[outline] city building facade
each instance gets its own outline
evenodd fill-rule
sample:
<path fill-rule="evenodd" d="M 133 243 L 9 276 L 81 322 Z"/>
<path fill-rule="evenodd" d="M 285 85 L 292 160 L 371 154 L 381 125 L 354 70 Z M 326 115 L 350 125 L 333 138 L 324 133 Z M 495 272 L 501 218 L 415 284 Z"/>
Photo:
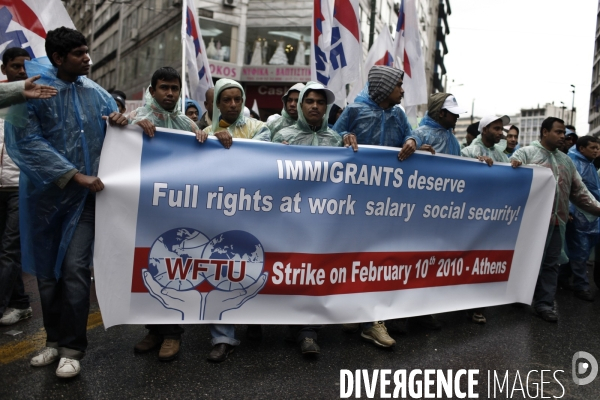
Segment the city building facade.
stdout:
<path fill-rule="evenodd" d="M 597 21 L 595 35 L 594 55 L 593 59 L 592 78 L 589 108 L 589 114 L 588 118 L 589 126 L 589 134 L 598 137 L 600 134 L 600 0 L 598 4 Z"/>
<path fill-rule="evenodd" d="M 541 124 L 543 120 L 549 117 L 554 117 L 559 118 L 565 121 L 565 124 L 570 124 L 576 120 L 576 110 L 573 111 L 567 108 L 564 104 L 561 106 L 557 106 L 552 103 L 547 103 L 542 107 L 538 106 L 534 108 L 522 109 L 520 113 L 518 126 L 520 130 L 519 139 L 519 143 L 523 146 L 529 145 L 532 141 L 539 140 Z"/>
<path fill-rule="evenodd" d="M 282 109 L 281 97 L 292 83 L 310 81 L 311 28 L 313 16 L 313 0 L 196 0 L 198 17 L 213 79 L 230 78 L 242 83 L 247 93 L 247 106 L 256 100 L 263 118 Z M 154 70 L 162 66 L 171 66 L 181 71 L 181 0 L 133 0 L 127 1 L 93 0 L 64 0 L 65 5 L 75 25 L 87 37 L 93 64 L 90 77 L 107 90 L 119 89 L 126 93 L 128 100 L 141 100 Z M 417 9 L 428 81 L 428 94 L 442 90 L 441 80 L 445 70 L 442 57 L 448 52 L 444 37 L 449 32 L 447 20 L 450 10 L 449 0 L 417 0 Z M 385 28 L 394 35 L 398 17 L 399 3 L 392 0 L 359 0 L 359 17 L 365 58 L 368 51 L 370 35 L 371 7 L 375 6 L 374 38 Z"/>

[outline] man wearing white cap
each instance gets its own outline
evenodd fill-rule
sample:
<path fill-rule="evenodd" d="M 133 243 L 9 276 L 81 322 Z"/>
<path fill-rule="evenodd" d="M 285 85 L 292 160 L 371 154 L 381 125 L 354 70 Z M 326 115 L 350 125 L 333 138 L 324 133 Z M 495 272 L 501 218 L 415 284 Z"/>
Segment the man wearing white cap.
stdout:
<path fill-rule="evenodd" d="M 283 106 L 281 117 L 268 122 L 267 121 L 267 126 L 271 132 L 271 140 L 279 130 L 294 125 L 298 119 L 298 106 L 299 92 L 306 86 L 302 83 L 297 83 L 290 87 L 282 98 Z"/>
<path fill-rule="evenodd" d="M 503 137 L 503 126 L 510 124 L 510 118 L 505 115 L 500 117 L 495 115 L 487 115 L 479 123 L 479 129 L 480 135 L 474 139 L 470 146 L 464 148 L 461 152 L 462 156 L 466 157 L 475 158 L 486 163 L 491 167 L 494 161 L 498 162 L 511 163 L 514 169 L 522 163 L 515 159 L 509 160 L 507 156 L 497 145 Z"/>
<path fill-rule="evenodd" d="M 460 156 L 460 145 L 455 137 L 453 132 L 459 115 L 467 112 L 467 110 L 460 107 L 452 94 L 446 93 L 437 93 L 430 96 L 428 103 L 428 110 L 425 116 L 421 121 L 418 128 L 413 132 L 415 136 L 419 137 L 424 145 L 431 145 L 436 152 Z"/>

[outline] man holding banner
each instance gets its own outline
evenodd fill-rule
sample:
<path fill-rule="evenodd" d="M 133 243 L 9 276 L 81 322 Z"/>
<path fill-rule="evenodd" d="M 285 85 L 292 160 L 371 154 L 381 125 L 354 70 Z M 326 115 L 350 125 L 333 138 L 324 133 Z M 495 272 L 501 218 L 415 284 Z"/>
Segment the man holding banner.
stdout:
<path fill-rule="evenodd" d="M 104 138 L 107 120 L 112 125 L 126 125 L 127 119 L 116 111 L 116 103 L 106 91 L 92 81 L 84 77 L 90 70 L 90 61 L 85 37 L 77 31 L 64 27 L 48 32 L 45 43 L 46 51 L 54 68 L 36 61 L 25 64 L 28 74 L 42 74 L 41 82 L 56 87 L 58 95 L 50 99 L 29 101 L 24 126 L 6 125 L 6 141 L 9 154 L 21 170 L 20 196 L 22 259 L 24 270 L 37 276 L 45 330 L 47 335 L 46 347 L 31 359 L 30 365 L 38 367 L 50 364 L 61 358 L 56 373 L 57 377 L 67 378 L 79 375 L 80 361 L 85 354 L 87 343 L 86 327 L 89 313 L 92 251 L 95 221 L 95 193 L 103 190 L 104 184 L 97 176 L 100 154 Z"/>

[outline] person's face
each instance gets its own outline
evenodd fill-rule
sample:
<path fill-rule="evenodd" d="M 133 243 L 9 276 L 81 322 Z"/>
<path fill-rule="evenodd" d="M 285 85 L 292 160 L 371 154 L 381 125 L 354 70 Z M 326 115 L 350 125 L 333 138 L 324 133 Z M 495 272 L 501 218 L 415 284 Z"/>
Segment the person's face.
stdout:
<path fill-rule="evenodd" d="M 30 60 L 30 57 L 21 56 L 15 58 L 7 63 L 6 65 L 2 64 L 1 69 L 2 73 L 7 76 L 8 82 L 18 81 L 27 79 L 27 76 L 24 64 L 25 60 Z"/>
<path fill-rule="evenodd" d="M 590 142 L 587 147 L 580 147 L 579 150 L 581 154 L 585 156 L 588 160 L 592 161 L 596 158 L 597 158 L 600 151 L 600 144 L 592 142 Z"/>
<path fill-rule="evenodd" d="M 555 150 L 562 147 L 565 143 L 565 128 L 564 124 L 557 121 L 555 121 L 549 131 L 545 129 L 542 132 L 542 137 L 541 139 L 543 146 L 551 150 Z"/>
<path fill-rule="evenodd" d="M 299 92 L 295 91 L 291 91 L 288 95 L 285 105 L 286 112 L 289 114 L 292 119 L 297 119 L 298 117 L 298 112 L 297 107 L 299 96 Z"/>
<path fill-rule="evenodd" d="M 193 121 L 196 122 L 198 122 L 199 112 L 197 108 L 193 106 L 189 106 L 191 107 L 188 107 L 185 114 Z"/>
<path fill-rule="evenodd" d="M 388 97 L 387 101 L 388 100 L 391 106 L 395 105 L 400 103 L 404 95 L 404 89 L 402 88 L 403 82 L 401 78 L 397 83 L 392 92 Z"/>
<path fill-rule="evenodd" d="M 71 80 L 76 80 L 78 76 L 86 75 L 89 73 L 91 65 L 90 66 L 89 48 L 85 44 L 70 51 L 65 57 L 60 57 L 57 52 L 52 55 L 54 61 L 58 69 L 58 74 Z"/>
<path fill-rule="evenodd" d="M 206 93 L 206 99 L 204 103 L 206 109 L 210 118 L 212 118 L 213 110 L 214 93 L 214 89 L 210 88 Z"/>
<path fill-rule="evenodd" d="M 158 79 L 157 83 L 155 88 L 150 87 L 150 93 L 156 101 L 164 110 L 168 111 L 172 111 L 175 107 L 179 98 L 180 94 L 180 87 L 179 80 L 175 78 L 171 80 L 166 80 Z"/>
<path fill-rule="evenodd" d="M 496 120 L 498 121 L 494 121 L 484 128 L 482 134 L 482 138 L 488 143 L 495 143 L 493 144 L 499 143 L 503 136 L 503 126 L 501 120 Z"/>
<path fill-rule="evenodd" d="M 576 142 L 575 136 L 571 135 L 565 137 L 565 142 L 564 147 L 567 152 Z"/>
<path fill-rule="evenodd" d="M 315 91 L 311 91 L 304 97 L 301 106 L 304 117 L 306 119 L 307 123 L 313 126 L 319 126 L 322 124 L 323 118 L 327 109 L 327 102 L 325 96 Z"/>
<path fill-rule="evenodd" d="M 219 98 L 217 102 L 217 107 L 221 113 L 222 118 L 228 123 L 232 123 L 236 121 L 242 111 L 243 103 L 242 91 L 238 88 L 230 88 L 222 91 Z"/>
<path fill-rule="evenodd" d="M 446 129 L 456 128 L 455 127 L 459 116 L 458 114 L 454 114 L 450 112 L 447 110 L 443 109 L 440 113 L 440 118 L 438 122 Z"/>
<path fill-rule="evenodd" d="M 512 129 L 510 129 L 507 134 L 506 141 L 507 139 L 507 149 L 511 151 L 515 148 L 518 143 L 518 134 L 516 130 Z"/>

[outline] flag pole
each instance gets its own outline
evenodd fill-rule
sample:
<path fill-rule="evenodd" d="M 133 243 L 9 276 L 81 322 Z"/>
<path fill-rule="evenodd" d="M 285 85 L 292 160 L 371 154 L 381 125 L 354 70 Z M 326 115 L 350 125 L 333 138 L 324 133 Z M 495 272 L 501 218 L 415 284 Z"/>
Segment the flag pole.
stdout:
<path fill-rule="evenodd" d="M 181 104 L 181 109 L 182 113 L 185 113 L 185 98 L 186 76 L 186 51 L 187 19 L 187 0 L 182 0 L 182 21 L 181 34 L 182 56 L 182 70 L 181 74 L 182 82 L 180 94 Z"/>

